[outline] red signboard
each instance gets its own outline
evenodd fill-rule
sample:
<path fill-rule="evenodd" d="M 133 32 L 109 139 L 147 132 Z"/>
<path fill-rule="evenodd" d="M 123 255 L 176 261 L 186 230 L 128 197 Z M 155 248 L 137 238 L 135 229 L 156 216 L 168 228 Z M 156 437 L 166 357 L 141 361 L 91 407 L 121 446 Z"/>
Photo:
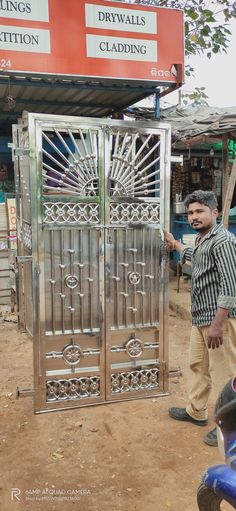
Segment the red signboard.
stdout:
<path fill-rule="evenodd" d="M 100 0 L 16 0 L 12 3 L 8 0 L 0 0 L 0 70 L 6 72 L 55 75 L 91 79 L 110 79 L 164 83 L 174 83 L 183 80 L 184 58 L 184 33 L 183 12 L 179 10 Z"/>

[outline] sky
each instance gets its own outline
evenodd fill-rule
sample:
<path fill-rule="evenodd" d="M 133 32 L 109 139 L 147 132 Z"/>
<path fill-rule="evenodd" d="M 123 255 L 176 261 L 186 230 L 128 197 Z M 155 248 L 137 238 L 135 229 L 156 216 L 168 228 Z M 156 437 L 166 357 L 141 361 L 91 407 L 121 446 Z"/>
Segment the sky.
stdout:
<path fill-rule="evenodd" d="M 208 96 L 207 103 L 208 101 L 209 106 L 220 107 L 225 107 L 236 106 L 236 24 L 236 20 L 232 20 L 230 28 L 231 32 L 229 47 L 227 53 L 219 54 L 216 55 L 209 60 L 207 57 L 201 56 L 197 56 L 191 57 L 190 63 L 194 70 L 195 77 L 192 78 L 186 77 L 185 84 L 182 89 L 184 91 L 191 91 L 195 89 L 195 87 L 206 87 L 205 92 Z M 178 100 L 178 93 L 172 93 L 165 97 L 165 107 L 172 105 L 177 104 Z"/>
<path fill-rule="evenodd" d="M 229 28 L 231 31 L 231 36 L 229 36 L 229 44 L 227 54 L 223 53 L 215 55 L 210 59 L 203 55 L 197 56 L 193 56 L 189 62 L 186 60 L 186 64 L 190 64 L 194 69 L 194 77 L 185 77 L 185 83 L 181 90 L 188 92 L 192 91 L 197 87 L 205 87 L 205 92 L 208 97 L 207 101 L 209 106 L 218 107 L 236 107 L 236 71 L 235 67 L 236 57 L 236 19 L 234 19 L 229 22 Z M 161 105 L 165 108 L 169 106 L 178 104 L 179 96 L 177 92 L 166 95 L 165 100 L 162 100 Z M 134 0 L 126 0 L 127 3 L 134 3 Z"/>

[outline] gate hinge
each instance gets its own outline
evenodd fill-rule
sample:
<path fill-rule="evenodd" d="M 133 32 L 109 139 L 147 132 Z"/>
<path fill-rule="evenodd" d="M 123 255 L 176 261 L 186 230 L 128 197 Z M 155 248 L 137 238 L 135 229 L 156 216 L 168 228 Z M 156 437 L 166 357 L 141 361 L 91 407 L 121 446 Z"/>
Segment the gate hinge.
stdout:
<path fill-rule="evenodd" d="M 30 152 L 29 148 L 27 148 L 15 147 L 12 143 L 8 143 L 8 147 L 12 149 L 12 157 L 13 161 L 14 161 L 16 157 L 24 156 L 28 156 Z"/>
<path fill-rule="evenodd" d="M 12 150 L 14 151 L 13 152 L 15 156 L 28 156 L 30 151 L 28 150 L 30 149 L 24 148 L 16 148 Z"/>

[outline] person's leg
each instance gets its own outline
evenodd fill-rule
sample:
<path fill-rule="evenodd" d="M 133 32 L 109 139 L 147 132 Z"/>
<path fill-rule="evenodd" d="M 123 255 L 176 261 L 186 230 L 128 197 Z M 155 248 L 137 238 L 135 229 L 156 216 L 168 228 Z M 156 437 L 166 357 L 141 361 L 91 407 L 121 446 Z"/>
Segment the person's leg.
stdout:
<path fill-rule="evenodd" d="M 189 403 L 186 408 L 171 408 L 169 412 L 172 418 L 180 420 L 194 422 L 195 424 L 202 425 L 206 424 L 208 415 L 207 406 L 210 393 L 213 383 L 215 399 L 219 393 L 230 378 L 236 374 L 236 319 L 230 319 L 225 322 L 224 337 L 223 345 L 215 349 L 208 349 L 207 345 L 207 341 L 209 326 L 201 327 L 192 327 L 190 338 L 190 382 Z"/>
<path fill-rule="evenodd" d="M 223 345 L 213 350 L 209 350 L 209 370 L 211 375 L 213 386 L 213 394 L 216 401 L 225 384 L 236 374 L 236 319 L 228 319 L 225 324 L 223 335 Z M 206 444 L 215 447 L 217 446 L 217 435 L 216 428 L 215 428 L 207 434 L 203 439 Z"/>
<path fill-rule="evenodd" d="M 209 370 L 211 377 L 213 385 L 212 389 L 215 400 L 217 399 L 219 394 L 222 390 L 225 385 L 236 373 L 236 319 L 227 319 L 225 322 L 223 334 L 223 344 L 219 348 L 211 349 L 209 351 Z"/>
<path fill-rule="evenodd" d="M 207 405 L 211 388 L 211 377 L 209 369 L 209 356 L 206 342 L 208 327 L 199 327 L 193 326 L 191 330 L 190 341 L 190 372 L 191 370 L 190 380 L 189 403 L 186 408 L 186 412 L 193 418 L 200 421 L 206 420 L 208 415 Z"/>
<path fill-rule="evenodd" d="M 190 372 L 191 370 L 190 380 L 189 405 L 185 408 L 170 407 L 169 415 L 176 420 L 191 422 L 199 426 L 205 426 L 207 423 L 207 406 L 209 395 L 211 388 L 211 378 L 209 372 L 209 362 L 208 351 L 203 333 L 202 331 L 210 327 L 200 327 L 193 326 L 191 330 L 190 339 Z"/>

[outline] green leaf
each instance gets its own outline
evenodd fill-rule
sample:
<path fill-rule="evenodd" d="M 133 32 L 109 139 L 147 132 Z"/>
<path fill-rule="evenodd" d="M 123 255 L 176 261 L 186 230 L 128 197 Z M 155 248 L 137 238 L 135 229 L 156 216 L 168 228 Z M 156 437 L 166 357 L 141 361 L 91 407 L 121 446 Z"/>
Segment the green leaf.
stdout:
<path fill-rule="evenodd" d="M 200 34 L 201 32 L 201 36 L 207 36 L 211 33 L 211 29 L 209 25 L 206 25 L 201 29 Z"/>
<path fill-rule="evenodd" d="M 227 0 L 196 0 L 134 0 L 134 3 L 150 6 L 161 6 L 165 7 L 183 9 L 185 16 L 185 52 L 186 56 L 206 54 L 209 59 L 214 54 L 226 52 L 229 45 L 231 33 L 229 23 L 231 19 L 236 18 L 236 1 Z M 186 75 L 192 74 L 192 70 L 186 67 Z M 131 0 L 125 0 L 128 4 Z"/>
<path fill-rule="evenodd" d="M 189 19 L 195 20 L 199 18 L 199 15 L 197 11 L 193 9 L 188 9 L 186 12 L 186 14 L 191 18 Z"/>

